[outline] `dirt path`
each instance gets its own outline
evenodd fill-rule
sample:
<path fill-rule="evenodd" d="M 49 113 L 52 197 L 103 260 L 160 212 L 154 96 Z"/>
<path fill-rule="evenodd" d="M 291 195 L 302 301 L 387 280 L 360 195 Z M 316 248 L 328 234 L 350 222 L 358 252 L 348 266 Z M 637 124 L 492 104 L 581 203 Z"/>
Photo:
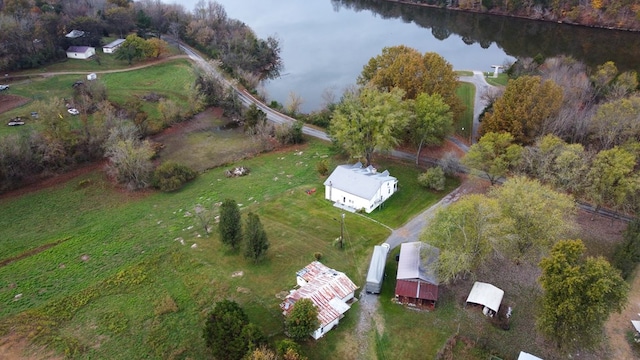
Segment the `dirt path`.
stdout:
<path fill-rule="evenodd" d="M 630 346 L 626 337 L 627 331 L 634 331 L 630 320 L 640 320 L 640 268 L 636 268 L 628 299 L 626 308 L 620 313 L 615 313 L 611 315 L 605 326 L 605 331 L 609 341 L 611 359 L 620 360 L 630 360 L 637 359 Z"/>

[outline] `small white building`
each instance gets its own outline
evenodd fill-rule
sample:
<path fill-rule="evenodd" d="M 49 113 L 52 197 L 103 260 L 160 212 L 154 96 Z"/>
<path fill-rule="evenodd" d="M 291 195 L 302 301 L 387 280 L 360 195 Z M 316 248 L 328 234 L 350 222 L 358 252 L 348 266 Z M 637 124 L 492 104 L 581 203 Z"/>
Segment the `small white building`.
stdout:
<path fill-rule="evenodd" d="M 103 47 L 103 53 L 114 53 L 125 41 L 125 39 L 117 39 L 104 46 Z"/>
<path fill-rule="evenodd" d="M 498 312 L 504 295 L 504 291 L 491 284 L 480 282 L 475 282 L 469 295 L 466 302 L 481 305 L 483 306 L 483 313 L 486 315 L 490 314 L 492 315 Z"/>
<path fill-rule="evenodd" d="M 299 288 L 291 292 L 280 305 L 283 311 L 283 315 L 287 316 L 294 306 L 297 301 L 304 298 L 311 300 L 318 311 L 318 319 L 321 326 L 310 335 L 316 340 L 320 338 L 338 324 L 344 313 L 350 309 L 350 304 L 354 297 L 355 290 L 358 288 L 344 273 L 329 268 L 316 260 L 296 273 L 296 278 Z"/>
<path fill-rule="evenodd" d="M 350 211 L 356 211 L 362 209 L 369 214 L 379 206 L 398 190 L 398 180 L 389 174 L 386 170 L 380 173 L 372 166 L 365 167 L 359 162 L 353 165 L 339 165 L 332 173 L 323 184 L 325 187 L 325 199 L 333 201 L 335 206 L 343 208 Z"/>
<path fill-rule="evenodd" d="M 88 59 L 92 56 L 95 55 L 95 49 L 94 47 L 86 46 L 71 46 L 66 50 L 66 54 L 68 58 L 73 59 Z"/>

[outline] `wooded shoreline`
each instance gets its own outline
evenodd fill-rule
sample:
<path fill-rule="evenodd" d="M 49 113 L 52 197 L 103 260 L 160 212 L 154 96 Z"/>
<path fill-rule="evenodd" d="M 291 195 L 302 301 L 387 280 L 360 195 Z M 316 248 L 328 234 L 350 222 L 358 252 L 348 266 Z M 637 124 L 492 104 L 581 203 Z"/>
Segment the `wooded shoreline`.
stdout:
<path fill-rule="evenodd" d="M 502 11 L 484 11 L 471 8 L 464 8 L 449 6 L 441 6 L 413 1 L 403 0 L 384 0 L 384 1 L 401 4 L 431 8 L 465 12 L 497 16 L 501 16 L 536 21 L 548 22 L 562 24 L 591 28 L 599 29 L 634 32 L 640 32 L 640 23 L 638 28 L 636 28 L 609 26 L 602 24 L 585 24 L 568 20 L 567 18 L 559 20 L 551 19 L 543 17 L 534 17 L 509 13 Z"/>

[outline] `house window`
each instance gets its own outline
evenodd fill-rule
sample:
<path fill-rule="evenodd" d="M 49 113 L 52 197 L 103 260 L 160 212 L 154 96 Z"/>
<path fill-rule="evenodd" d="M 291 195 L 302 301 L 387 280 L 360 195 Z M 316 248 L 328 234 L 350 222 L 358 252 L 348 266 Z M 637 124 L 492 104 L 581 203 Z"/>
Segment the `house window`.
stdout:
<path fill-rule="evenodd" d="M 343 197 L 343 203 L 346 203 L 346 197 Z"/>

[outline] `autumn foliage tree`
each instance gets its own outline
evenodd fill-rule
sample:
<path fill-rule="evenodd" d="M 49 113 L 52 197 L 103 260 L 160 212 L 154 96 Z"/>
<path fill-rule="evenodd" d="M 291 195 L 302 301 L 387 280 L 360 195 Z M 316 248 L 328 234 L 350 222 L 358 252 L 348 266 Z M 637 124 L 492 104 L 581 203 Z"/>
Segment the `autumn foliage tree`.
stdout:
<path fill-rule="evenodd" d="M 464 106 L 456 93 L 458 82 L 458 77 L 450 63 L 437 53 L 430 52 L 423 54 L 412 48 L 402 45 L 390 47 L 384 47 L 381 54 L 369 60 L 358 79 L 358 84 L 362 86 L 370 84 L 381 89 L 389 91 L 397 86 L 405 91 L 404 98 L 409 99 L 416 99 L 421 92 L 430 95 L 439 94 L 452 112 L 453 118 L 457 118 L 464 110 Z"/>
<path fill-rule="evenodd" d="M 561 88 L 551 80 L 542 81 L 539 76 L 522 76 L 516 79 L 510 80 L 503 95 L 494 102 L 492 111 L 484 116 L 480 133 L 485 134 L 492 132 L 507 132 L 514 136 L 515 142 L 522 144 L 531 144 L 537 136 L 541 135 L 540 131 L 543 124 L 550 118 L 557 114 L 562 104 L 563 92 Z"/>
<path fill-rule="evenodd" d="M 540 330 L 563 350 L 568 351 L 578 347 L 592 347 L 598 344 L 602 337 L 604 323 L 612 312 L 620 312 L 624 307 L 630 286 L 623 280 L 618 270 L 613 267 L 602 257 L 584 257 L 585 247 L 581 240 L 562 240 L 555 245 L 548 256 L 539 263 L 542 271 L 539 281 L 543 289 L 542 306 L 538 315 L 537 324 Z"/>

